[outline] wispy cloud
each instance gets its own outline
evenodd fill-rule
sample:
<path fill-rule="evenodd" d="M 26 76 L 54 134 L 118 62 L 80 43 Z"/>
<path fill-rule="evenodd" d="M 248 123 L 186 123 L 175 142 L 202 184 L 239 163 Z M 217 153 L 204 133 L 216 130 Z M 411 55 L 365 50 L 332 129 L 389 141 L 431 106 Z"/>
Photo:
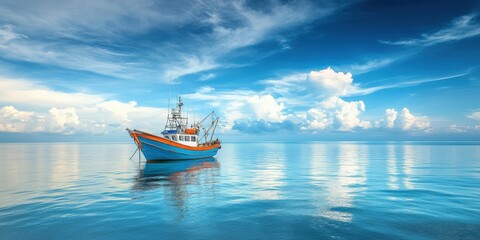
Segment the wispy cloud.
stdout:
<path fill-rule="evenodd" d="M 379 91 L 389 89 L 399 88 L 403 88 L 417 86 L 423 84 L 432 82 L 448 80 L 457 78 L 468 75 L 469 74 L 468 70 L 467 72 L 458 74 L 440 77 L 432 78 L 427 78 L 409 81 L 405 81 L 393 84 L 376 86 L 372 87 L 363 88 L 359 86 L 358 85 L 353 88 L 351 88 L 351 91 L 346 95 L 349 96 L 359 96 L 366 95 Z"/>
<path fill-rule="evenodd" d="M 0 26 L 0 44 L 4 44 L 12 40 L 20 38 L 27 38 L 25 35 L 19 34 L 13 30 L 14 26 L 10 25 L 7 24 L 7 25 Z"/>
<path fill-rule="evenodd" d="M 380 40 L 381 43 L 392 45 L 419 46 L 428 46 L 451 41 L 459 40 L 467 38 L 474 37 L 480 34 L 480 25 L 477 20 L 478 16 L 478 12 L 475 12 L 470 14 L 462 16 L 452 21 L 452 23 L 448 27 L 433 33 L 426 33 L 422 34 L 420 38 L 415 38 L 403 40 L 394 41 L 390 41 Z"/>
<path fill-rule="evenodd" d="M 353 74 L 358 74 L 370 72 L 383 67 L 387 66 L 392 63 L 396 61 L 401 58 L 382 58 L 380 59 L 374 59 L 361 63 L 357 63 L 346 66 L 340 68 L 343 68 L 350 72 L 355 73 Z"/>
<path fill-rule="evenodd" d="M 211 79 L 215 77 L 216 75 L 213 73 L 207 73 L 209 74 L 202 75 L 199 80 L 202 81 L 206 81 Z"/>
<path fill-rule="evenodd" d="M 254 4 L 242 1 L 229 2 L 196 0 L 192 1 L 179 1 L 172 3 L 143 0 L 138 1 L 122 0 L 113 3 L 103 0 L 85 3 L 72 0 L 66 1 L 53 1 L 0 3 L 0 11 L 1 21 L 10 23 L 0 28 L 0 54 L 5 58 L 59 67 L 79 71 L 86 71 L 118 78 L 150 80 L 167 82 L 183 76 L 215 69 L 242 65 L 242 62 L 229 62 L 228 58 L 234 58 L 237 51 L 254 46 L 265 41 L 280 39 L 279 52 L 288 49 L 288 36 L 283 36 L 289 29 L 329 15 L 344 4 L 314 3 L 307 1 L 296 1 L 292 2 L 270 1 L 263 4 Z"/>
<path fill-rule="evenodd" d="M 27 105 L 31 107 L 42 107 L 46 108 L 53 107 L 75 107 L 89 105 L 93 105 L 99 102 L 104 101 L 106 97 L 98 94 L 93 94 L 78 92 L 68 93 L 54 90 L 34 81 L 21 79 L 13 79 L 0 77 L 0 104 Z"/>

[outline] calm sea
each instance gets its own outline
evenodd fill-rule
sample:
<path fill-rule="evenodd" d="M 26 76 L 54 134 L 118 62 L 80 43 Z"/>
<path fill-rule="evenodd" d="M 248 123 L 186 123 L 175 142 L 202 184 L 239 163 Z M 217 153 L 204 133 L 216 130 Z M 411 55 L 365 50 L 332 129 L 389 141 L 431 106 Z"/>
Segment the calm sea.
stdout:
<path fill-rule="evenodd" d="M 216 158 L 176 162 L 150 163 L 138 162 L 138 156 L 128 159 L 134 151 L 134 144 L 45 143 L 23 144 L 0 144 L 0 239 L 245 239 L 480 239 L 480 143 L 437 142 L 433 143 L 411 142 L 407 143 L 311 142 L 307 143 L 224 143 Z"/>

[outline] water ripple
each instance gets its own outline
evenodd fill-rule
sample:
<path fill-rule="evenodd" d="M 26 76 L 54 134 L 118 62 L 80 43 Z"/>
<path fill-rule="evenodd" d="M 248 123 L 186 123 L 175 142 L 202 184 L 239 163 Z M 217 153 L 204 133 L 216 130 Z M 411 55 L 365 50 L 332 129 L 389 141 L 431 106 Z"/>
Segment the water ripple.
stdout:
<path fill-rule="evenodd" d="M 0 144 L 0 151 L 3 155 L 0 171 L 0 231 L 2 239 L 141 239 L 154 238 L 177 239 L 264 239 L 480 239 L 480 190 L 480 155 L 479 145 L 412 143 L 330 143 L 315 142 L 311 143 L 262 143 L 224 144 L 216 158 L 175 162 L 139 163 L 127 159 L 135 149 L 131 144 L 32 144 Z"/>

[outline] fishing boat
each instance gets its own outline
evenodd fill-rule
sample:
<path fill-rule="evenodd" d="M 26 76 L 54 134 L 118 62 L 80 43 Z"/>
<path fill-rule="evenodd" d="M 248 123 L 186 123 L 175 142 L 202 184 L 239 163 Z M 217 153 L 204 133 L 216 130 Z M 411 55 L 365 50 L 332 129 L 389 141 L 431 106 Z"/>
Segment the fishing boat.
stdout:
<path fill-rule="evenodd" d="M 176 107 L 169 110 L 164 131 L 161 132 L 161 136 L 134 129 L 126 129 L 134 141 L 138 148 L 143 154 L 147 161 L 178 160 L 208 158 L 213 157 L 221 147 L 221 143 L 218 139 L 212 140 L 218 123 L 219 118 L 213 110 L 202 121 L 192 123 L 188 129 L 188 117 L 182 117 L 182 101 L 180 96 L 178 100 Z"/>

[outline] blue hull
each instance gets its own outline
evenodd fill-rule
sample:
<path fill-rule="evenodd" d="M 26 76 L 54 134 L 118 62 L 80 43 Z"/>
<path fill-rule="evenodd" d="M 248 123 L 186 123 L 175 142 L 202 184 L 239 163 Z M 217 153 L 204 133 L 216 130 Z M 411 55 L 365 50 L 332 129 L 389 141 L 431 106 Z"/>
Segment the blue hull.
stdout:
<path fill-rule="evenodd" d="M 142 137 L 143 136 L 138 136 L 138 139 L 141 143 L 142 147 L 142 151 L 147 161 L 162 160 L 177 160 L 196 159 L 213 157 L 218 152 L 218 146 L 212 149 L 206 150 L 191 150 L 178 147 L 170 145 L 165 143 Z"/>

